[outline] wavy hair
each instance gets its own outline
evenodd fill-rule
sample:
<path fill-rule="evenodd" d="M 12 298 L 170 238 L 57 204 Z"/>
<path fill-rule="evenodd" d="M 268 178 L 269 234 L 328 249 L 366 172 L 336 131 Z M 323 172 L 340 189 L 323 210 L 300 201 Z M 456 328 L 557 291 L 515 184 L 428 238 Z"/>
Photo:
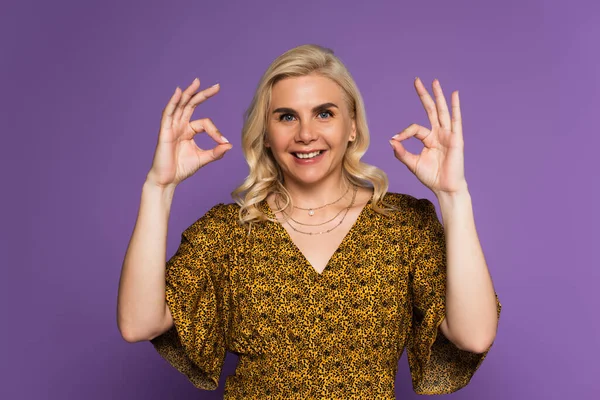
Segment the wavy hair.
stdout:
<path fill-rule="evenodd" d="M 292 199 L 283 184 L 283 174 L 269 149 L 265 145 L 265 138 L 272 88 L 280 80 L 291 77 L 299 77 L 314 74 L 328 78 L 336 82 L 343 91 L 345 100 L 356 125 L 356 139 L 349 143 L 342 165 L 344 178 L 350 183 L 362 187 L 373 188 L 372 205 L 373 210 L 385 215 L 390 208 L 378 205 L 388 190 L 388 178 L 383 170 L 360 161 L 368 147 L 370 139 L 363 100 L 357 86 L 348 70 L 331 49 L 309 44 L 296 47 L 287 51 L 275 59 L 268 68 L 261 79 L 249 107 L 245 113 L 242 134 L 242 147 L 245 158 L 249 166 L 249 174 L 241 185 L 230 194 L 240 207 L 239 216 L 241 225 L 247 224 L 250 230 L 252 223 L 273 219 L 267 217 L 258 206 L 270 193 L 277 193 L 282 196 L 284 203 L 283 210 L 292 205 Z"/>

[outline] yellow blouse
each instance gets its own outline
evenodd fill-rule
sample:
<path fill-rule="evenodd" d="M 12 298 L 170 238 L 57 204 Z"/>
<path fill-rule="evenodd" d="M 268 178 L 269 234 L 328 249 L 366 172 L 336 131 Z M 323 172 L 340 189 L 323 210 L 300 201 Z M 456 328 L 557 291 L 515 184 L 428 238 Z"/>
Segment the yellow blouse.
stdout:
<path fill-rule="evenodd" d="M 178 250 L 166 264 L 166 298 L 175 326 L 151 342 L 160 355 L 181 372 L 198 388 L 212 390 L 217 387 L 226 351 L 238 354 L 238 365 L 234 375 L 226 377 L 224 399 L 263 399 L 276 398 L 299 399 L 395 399 L 394 384 L 398 361 L 406 345 L 414 392 L 421 394 L 439 394 L 453 392 L 467 385 L 489 350 L 480 355 L 460 350 L 437 329 L 445 316 L 446 256 L 444 230 L 438 219 L 432 202 L 403 194 L 387 193 L 385 202 L 398 208 L 388 217 L 372 210 L 370 201 L 364 208 L 321 275 L 316 272 L 293 242 L 284 227 L 275 221 L 254 224 L 251 233 L 237 223 L 239 206 L 235 204 L 218 204 L 183 232 Z M 275 216 L 264 200 L 260 206 L 267 216 Z M 502 306 L 497 298 L 498 316 Z"/>

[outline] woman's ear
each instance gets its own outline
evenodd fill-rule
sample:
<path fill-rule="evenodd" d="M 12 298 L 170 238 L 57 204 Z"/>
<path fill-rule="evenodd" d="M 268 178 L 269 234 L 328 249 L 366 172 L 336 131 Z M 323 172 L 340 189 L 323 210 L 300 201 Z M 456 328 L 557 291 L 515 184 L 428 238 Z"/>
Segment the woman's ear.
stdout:
<path fill-rule="evenodd" d="M 350 143 L 351 142 L 355 141 L 356 137 L 356 123 L 354 119 L 352 121 L 352 125 L 351 134 L 349 138 Z"/>

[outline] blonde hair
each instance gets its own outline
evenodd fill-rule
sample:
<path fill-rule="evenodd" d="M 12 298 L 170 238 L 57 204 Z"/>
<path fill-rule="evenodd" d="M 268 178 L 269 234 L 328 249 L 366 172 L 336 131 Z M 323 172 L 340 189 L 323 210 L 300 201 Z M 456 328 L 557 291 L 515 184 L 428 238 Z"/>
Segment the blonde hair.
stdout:
<path fill-rule="evenodd" d="M 265 136 L 272 89 L 277 82 L 288 77 L 298 77 L 314 74 L 328 78 L 337 83 L 342 90 L 350 113 L 356 124 L 356 139 L 350 142 L 343 160 L 343 175 L 347 181 L 360 187 L 373 187 L 372 207 L 375 211 L 385 215 L 390 208 L 378 206 L 379 201 L 383 199 L 388 188 L 388 180 L 385 172 L 376 167 L 360 161 L 369 146 L 369 133 L 363 101 L 357 86 L 349 72 L 332 50 L 316 45 L 302 45 L 287 51 L 274 60 L 261 78 L 251 103 L 244 116 L 244 123 L 242 133 L 242 148 L 249 167 L 249 174 L 241 185 L 231 193 L 233 199 L 240 207 L 239 215 L 241 224 L 248 224 L 250 229 L 252 223 L 271 219 L 264 214 L 258 206 L 270 193 L 277 193 L 282 196 L 285 204 L 283 209 L 292 204 L 291 197 L 283 185 L 282 171 L 270 152 L 265 146 Z"/>

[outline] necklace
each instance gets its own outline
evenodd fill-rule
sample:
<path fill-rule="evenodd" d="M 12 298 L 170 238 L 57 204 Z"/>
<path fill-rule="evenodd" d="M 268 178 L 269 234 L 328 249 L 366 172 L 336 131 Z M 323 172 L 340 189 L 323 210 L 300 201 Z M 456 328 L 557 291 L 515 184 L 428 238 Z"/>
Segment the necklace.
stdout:
<path fill-rule="evenodd" d="M 309 216 L 313 216 L 315 212 L 315 210 L 321 209 L 325 207 L 336 203 L 340 201 L 348 192 L 350 188 L 350 186 L 349 185 L 346 191 L 341 197 L 336 200 L 332 202 L 319 207 L 309 208 L 305 208 L 294 206 L 294 208 L 302 210 L 307 211 Z"/>
<path fill-rule="evenodd" d="M 354 205 L 356 197 L 358 187 L 354 186 L 352 199 L 350 204 L 349 205 L 349 206 L 344 209 L 344 214 L 340 221 L 333 227 L 325 231 L 315 232 L 306 232 L 299 230 L 292 225 L 289 221 L 287 221 L 288 225 L 295 231 L 302 234 L 309 235 L 316 235 L 325 234 L 330 232 L 336 228 L 341 225 L 350 209 Z"/>
<path fill-rule="evenodd" d="M 334 217 L 324 222 L 316 224 L 311 224 L 303 223 L 294 219 L 290 214 L 287 214 L 283 209 L 280 211 L 286 218 L 286 220 L 291 220 L 295 223 L 299 225 L 308 226 L 319 226 L 324 225 L 336 219 L 341 213 L 345 211 L 345 209 L 341 209 Z M 281 209 L 281 206 L 280 206 L 278 197 L 275 198 L 275 203 L 278 208 Z"/>
<path fill-rule="evenodd" d="M 300 222 L 294 219 L 288 214 L 282 211 L 282 215 L 283 213 L 287 218 L 291 220 L 295 223 L 299 225 L 308 226 L 319 226 L 324 225 L 336 219 L 345 209 L 342 209 L 332 218 L 324 222 L 316 224 L 309 224 Z"/>

